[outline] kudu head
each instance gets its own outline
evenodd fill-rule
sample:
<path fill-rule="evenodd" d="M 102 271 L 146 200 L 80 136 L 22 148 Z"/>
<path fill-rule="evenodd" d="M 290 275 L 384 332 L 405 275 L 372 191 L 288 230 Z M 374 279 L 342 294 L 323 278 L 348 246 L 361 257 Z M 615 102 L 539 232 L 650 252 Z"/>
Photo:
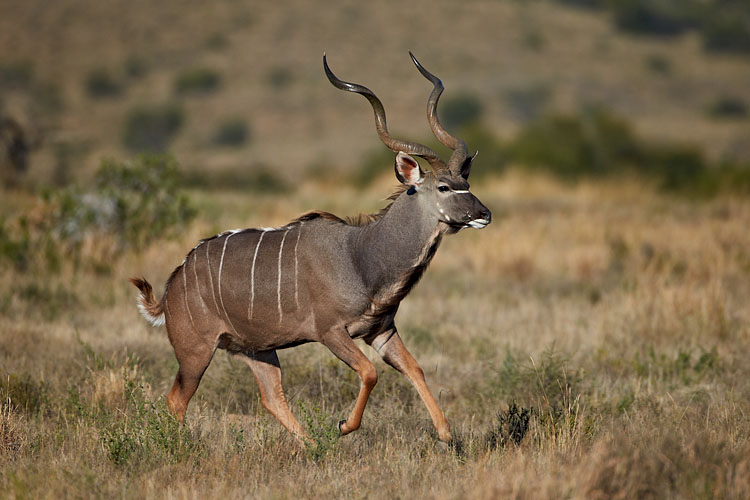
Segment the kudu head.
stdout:
<path fill-rule="evenodd" d="M 427 111 L 428 121 L 435 136 L 444 145 L 451 149 L 452 153 L 446 165 L 431 148 L 418 143 L 399 140 L 391 137 L 387 129 L 385 112 L 382 103 L 372 91 L 361 85 L 340 80 L 331 72 L 324 54 L 323 60 L 324 68 L 329 81 L 339 89 L 362 94 L 370 103 L 374 112 L 377 132 L 382 142 L 393 151 L 397 153 L 395 161 L 395 173 L 399 181 L 408 187 L 407 195 L 414 196 L 424 217 L 432 217 L 444 226 L 447 232 L 454 232 L 467 227 L 482 229 L 491 222 L 491 213 L 469 190 L 468 178 L 475 155 L 470 156 L 465 142 L 449 134 L 440 124 L 437 114 L 437 103 L 444 88 L 441 80 L 424 68 L 409 51 L 412 60 L 421 74 L 434 85 L 428 100 Z M 424 173 L 418 162 L 410 155 L 422 157 L 430 164 L 432 170 Z"/>

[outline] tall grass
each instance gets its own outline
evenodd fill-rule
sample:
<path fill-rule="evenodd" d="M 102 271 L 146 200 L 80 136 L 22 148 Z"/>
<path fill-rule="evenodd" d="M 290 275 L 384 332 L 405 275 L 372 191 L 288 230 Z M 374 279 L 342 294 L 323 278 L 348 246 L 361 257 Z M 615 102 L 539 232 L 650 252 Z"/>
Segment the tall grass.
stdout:
<path fill-rule="evenodd" d="M 747 421 L 750 372 L 741 347 L 750 339 L 748 297 L 750 204 L 744 198 L 728 196 L 697 202 L 664 194 L 631 180 L 585 179 L 573 185 L 542 174 L 509 169 L 499 178 L 476 181 L 473 188 L 498 216 L 488 229 L 447 237 L 420 285 L 403 303 L 396 320 L 405 342 L 422 365 L 429 383 L 452 425 L 454 441 L 445 449 L 438 444 L 429 417 L 413 387 L 363 345 L 380 373 L 359 431 L 339 438 L 335 423 L 350 412 L 359 386 L 356 374 L 316 343 L 280 352 L 287 395 L 296 415 L 314 438 L 313 447 L 304 450 L 262 407 L 251 372 L 218 351 L 188 411 L 186 426 L 180 427 L 167 412 L 163 400 L 176 372 L 176 362 L 163 329 L 153 329 L 139 318 L 126 277 L 138 271 L 160 284 L 197 239 L 222 228 L 280 224 L 307 209 L 323 206 L 343 215 L 373 206 L 384 196 L 380 186 L 361 192 L 316 181 L 299 188 L 294 197 L 259 192 L 251 198 L 233 191 L 196 192 L 194 202 L 203 216 L 183 224 L 179 238 L 124 250 L 107 276 L 84 267 L 75 274 L 32 274 L 3 262 L 0 272 L 6 283 L 0 298 L 0 489 L 7 497 L 137 497 L 252 496 L 556 498 L 706 497 L 743 498 L 750 494 L 750 427 Z M 51 317 L 38 313 L 45 300 L 21 288 L 63 289 L 75 297 Z"/>

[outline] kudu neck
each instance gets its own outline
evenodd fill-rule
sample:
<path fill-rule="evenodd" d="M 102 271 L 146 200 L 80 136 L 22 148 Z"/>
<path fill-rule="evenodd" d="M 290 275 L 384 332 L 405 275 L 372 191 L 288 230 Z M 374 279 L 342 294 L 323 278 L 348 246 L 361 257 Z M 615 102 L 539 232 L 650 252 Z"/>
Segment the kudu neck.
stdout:
<path fill-rule="evenodd" d="M 438 222 L 426 213 L 417 198 L 417 194 L 409 194 L 405 192 L 396 199 L 388 210 L 381 218 L 369 225 L 364 227 L 356 245 L 358 261 L 366 282 L 372 288 L 387 286 L 418 265 L 423 264 L 427 249 L 434 244 L 438 229 Z"/>

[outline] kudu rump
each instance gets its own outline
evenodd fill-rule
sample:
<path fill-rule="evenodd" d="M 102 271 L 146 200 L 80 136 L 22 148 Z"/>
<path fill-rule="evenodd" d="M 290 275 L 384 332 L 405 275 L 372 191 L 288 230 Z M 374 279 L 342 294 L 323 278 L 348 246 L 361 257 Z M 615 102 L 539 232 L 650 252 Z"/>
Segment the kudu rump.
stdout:
<path fill-rule="evenodd" d="M 473 160 L 464 142 L 443 130 L 435 110 L 443 88 L 442 82 L 424 68 L 410 52 L 415 66 L 434 86 L 428 100 L 427 114 L 431 129 L 440 142 L 453 150 L 447 166 L 432 149 L 420 144 L 392 138 L 387 129 L 384 108 L 375 94 L 363 86 L 338 80 L 323 57 L 326 77 L 338 88 L 363 95 L 373 107 L 378 135 L 384 144 L 396 153 L 395 172 L 403 187 L 393 194 L 391 203 L 379 213 L 346 220 L 322 211 L 310 212 L 281 228 L 231 230 L 201 241 L 169 276 L 162 299 L 157 301 L 146 279 L 130 279 L 140 289 L 139 308 L 144 316 L 155 325 L 165 324 L 180 367 L 167 398 L 168 407 L 182 422 L 188 404 L 217 348 L 225 349 L 250 366 L 259 386 L 262 404 L 303 444 L 309 437 L 289 408 L 282 389 L 280 364 L 275 350 L 310 342 L 320 342 L 362 378 L 358 397 L 349 417 L 339 423 L 340 434 L 347 434 L 359 428 L 368 397 L 377 380 L 377 370 L 353 341 L 361 338 L 378 352 L 387 363 L 409 378 L 426 405 L 441 441 L 451 440 L 450 426 L 426 384 L 423 371 L 402 342 L 393 321 L 400 303 L 420 278 L 435 253 L 443 236 L 467 227 L 482 228 L 490 223 L 491 213 L 469 190 L 468 178 Z M 433 169 L 424 173 L 412 155 L 423 157 Z"/>

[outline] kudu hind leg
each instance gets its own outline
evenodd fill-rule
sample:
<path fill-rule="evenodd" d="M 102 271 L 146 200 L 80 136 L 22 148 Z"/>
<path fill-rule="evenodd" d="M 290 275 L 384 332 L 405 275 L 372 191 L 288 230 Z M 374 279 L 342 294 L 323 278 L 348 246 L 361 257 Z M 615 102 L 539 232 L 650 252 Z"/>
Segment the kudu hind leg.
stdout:
<path fill-rule="evenodd" d="M 417 362 L 404 345 L 397 331 L 388 330 L 378 335 L 364 340 L 382 356 L 383 360 L 408 378 L 415 388 L 428 409 L 439 438 L 443 443 L 451 440 L 450 426 L 426 383 L 423 371 Z"/>
<path fill-rule="evenodd" d="M 279 361 L 275 350 L 250 354 L 238 353 L 234 356 L 245 362 L 251 369 L 259 387 L 261 398 L 261 403 L 302 445 L 309 441 L 309 437 L 291 411 L 286 400 L 283 390 L 281 378 L 281 371 Z"/>
<path fill-rule="evenodd" d="M 321 341 L 329 350 L 358 374 L 361 380 L 360 390 L 354 407 L 348 418 L 339 423 L 339 430 L 343 436 L 359 428 L 361 424 L 361 420 L 370 394 L 377 382 L 377 372 L 374 366 L 370 361 L 361 351 L 350 337 L 346 329 L 331 333 Z"/>
<path fill-rule="evenodd" d="M 207 345 L 200 349 L 195 349 L 188 353 L 179 352 L 175 350 L 179 365 L 179 369 L 172 387 L 167 396 L 167 405 L 169 410 L 177 419 L 180 423 L 184 422 L 185 413 L 189 402 L 195 393 L 204 374 L 214 354 L 215 347 Z"/>

